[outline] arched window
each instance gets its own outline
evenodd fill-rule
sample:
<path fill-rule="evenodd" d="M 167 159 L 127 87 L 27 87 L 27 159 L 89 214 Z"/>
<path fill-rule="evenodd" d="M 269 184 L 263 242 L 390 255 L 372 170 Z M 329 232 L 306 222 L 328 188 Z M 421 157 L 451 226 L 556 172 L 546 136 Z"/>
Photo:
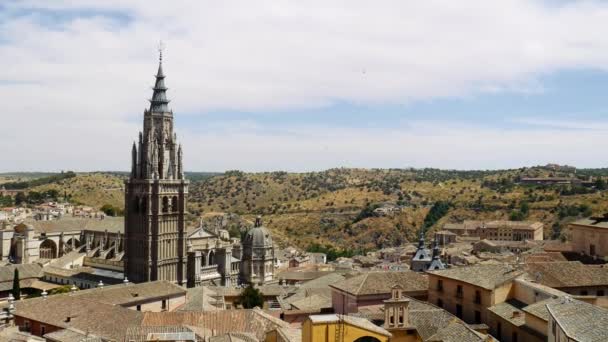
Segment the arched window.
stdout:
<path fill-rule="evenodd" d="M 163 213 L 167 213 L 169 210 L 169 198 L 165 196 L 165 197 L 162 198 L 162 211 Z"/>
<path fill-rule="evenodd" d="M 215 255 L 214 251 L 211 251 L 209 254 L 208 266 L 209 265 L 213 265 L 217 264 L 215 262 Z"/>
<path fill-rule="evenodd" d="M 171 203 L 173 205 L 171 206 L 172 212 L 177 212 L 179 211 L 178 200 L 177 196 L 173 196 Z"/>

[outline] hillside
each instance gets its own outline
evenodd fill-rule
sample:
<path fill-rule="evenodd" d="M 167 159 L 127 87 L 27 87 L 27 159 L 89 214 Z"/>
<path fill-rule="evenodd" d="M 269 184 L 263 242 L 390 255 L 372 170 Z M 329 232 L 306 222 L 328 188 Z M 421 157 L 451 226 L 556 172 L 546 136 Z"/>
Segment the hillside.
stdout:
<path fill-rule="evenodd" d="M 96 207 L 100 207 L 107 203 L 117 207 L 124 207 L 124 189 L 123 178 L 117 175 L 108 173 L 85 173 L 83 174 L 78 174 L 74 177 L 47 184 L 29 188 L 30 191 L 44 192 L 50 190 L 57 190 L 61 196 L 66 195 L 75 203 L 88 205 Z"/>
<path fill-rule="evenodd" d="M 545 224 L 545 236 L 568 237 L 564 228 L 570 220 L 587 215 L 608 212 L 606 185 L 601 179 L 608 176 L 607 169 L 580 170 L 552 166 L 496 171 L 445 171 L 433 169 L 414 170 L 406 169 L 333 169 L 321 172 L 301 173 L 272 172 L 268 173 L 245 173 L 238 171 L 229 171 L 222 175 L 201 173 L 194 173 L 190 189 L 189 206 L 191 224 L 197 224 L 197 217 L 227 213 L 234 214 L 232 227 L 243 227 L 243 222 L 252 221 L 256 215 L 263 215 L 265 225 L 271 229 L 275 238 L 281 245 L 294 244 L 305 248 L 314 243 L 350 249 L 372 249 L 396 245 L 415 240 L 419 230 L 432 231 L 439 229 L 445 222 L 457 222 L 467 219 L 498 219 L 539 220 Z M 105 204 L 123 207 L 123 173 L 86 173 L 51 183 L 29 188 L 35 191 L 57 190 L 60 194 L 66 194 L 75 202 L 100 207 Z M 591 176 L 596 177 L 595 188 L 565 185 L 518 185 L 517 180 L 526 177 L 576 177 L 587 180 Z M 382 217 L 372 213 L 376 207 L 396 207 L 401 208 Z M 444 203 L 434 208 L 435 203 Z"/>

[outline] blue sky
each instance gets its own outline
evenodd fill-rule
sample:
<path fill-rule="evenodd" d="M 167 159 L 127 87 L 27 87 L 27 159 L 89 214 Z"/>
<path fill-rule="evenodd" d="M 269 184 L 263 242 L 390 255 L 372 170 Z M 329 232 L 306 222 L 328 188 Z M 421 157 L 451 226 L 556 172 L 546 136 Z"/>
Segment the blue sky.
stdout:
<path fill-rule="evenodd" d="M 0 3 L 0 62 L 5 66 L 0 85 L 5 103 L 0 141 L 1 171 L 26 170 L 128 170 L 130 143 L 137 135 L 156 69 L 158 40 L 163 40 L 166 47 L 164 64 L 178 135 L 183 142 L 188 170 L 221 171 L 229 169 L 309 171 L 338 167 L 428 167 L 467 169 L 509 168 L 554 162 L 585 167 L 606 167 L 600 153 L 608 147 L 608 72 L 608 3 L 599 1 L 506 1 L 499 4 L 476 0 L 462 2 L 440 1 L 411 2 L 395 1 L 312 1 L 308 2 L 242 1 L 137 1 L 97 0 L 71 1 L 11 0 Z"/>

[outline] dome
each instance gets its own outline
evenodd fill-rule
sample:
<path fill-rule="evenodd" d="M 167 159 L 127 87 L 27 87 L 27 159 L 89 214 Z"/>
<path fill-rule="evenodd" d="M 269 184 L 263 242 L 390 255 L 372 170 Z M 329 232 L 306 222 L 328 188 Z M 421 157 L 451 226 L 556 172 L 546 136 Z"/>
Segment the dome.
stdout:
<path fill-rule="evenodd" d="M 261 248 L 272 247 L 272 238 L 267 228 L 263 227 L 261 223 L 261 218 L 257 217 L 254 227 L 248 231 L 244 238 L 243 245 L 251 246 L 253 248 Z"/>

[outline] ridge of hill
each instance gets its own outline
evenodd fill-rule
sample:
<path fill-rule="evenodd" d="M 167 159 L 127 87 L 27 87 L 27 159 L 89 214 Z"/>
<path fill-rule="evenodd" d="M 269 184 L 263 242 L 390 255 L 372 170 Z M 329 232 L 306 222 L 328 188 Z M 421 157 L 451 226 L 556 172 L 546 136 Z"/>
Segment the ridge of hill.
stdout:
<path fill-rule="evenodd" d="M 318 172 L 296 173 L 278 172 L 246 173 L 239 171 L 229 171 L 222 174 L 199 173 L 200 178 L 192 179 L 189 200 L 191 224 L 198 222 L 198 218 L 211 213 L 231 213 L 250 221 L 257 215 L 263 215 L 265 224 L 273 233 L 274 238 L 282 245 L 292 244 L 305 248 L 315 244 L 347 249 L 372 249 L 398 245 L 407 241 L 414 241 L 419 230 L 436 231 L 446 222 L 459 222 L 466 219 L 494 220 L 498 219 L 537 220 L 545 223 L 545 236 L 556 238 L 567 238 L 567 231 L 563 229 L 569 221 L 584 216 L 608 212 L 604 178 L 608 177 L 608 169 L 576 169 L 569 167 L 547 166 L 495 171 L 465 171 L 426 169 L 334 169 Z M 110 172 L 106 173 L 79 173 L 74 177 L 29 188 L 33 191 L 57 190 L 61 194 L 67 194 L 75 202 L 98 207 L 108 204 L 119 208 L 124 205 L 123 183 L 126 173 Z M 517 181 L 525 177 L 561 177 L 587 179 L 595 177 L 591 188 L 578 185 L 519 185 Z"/>

